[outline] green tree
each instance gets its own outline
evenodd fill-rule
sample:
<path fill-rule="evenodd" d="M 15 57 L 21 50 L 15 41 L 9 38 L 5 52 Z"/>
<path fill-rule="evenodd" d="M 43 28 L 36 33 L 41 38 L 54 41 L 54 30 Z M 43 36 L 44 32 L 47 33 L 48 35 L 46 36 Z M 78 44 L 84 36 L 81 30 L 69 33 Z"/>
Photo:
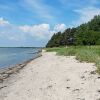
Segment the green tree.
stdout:
<path fill-rule="evenodd" d="M 90 21 L 87 23 L 82 24 L 79 26 L 75 28 L 70 28 L 66 29 L 63 33 L 59 32 L 55 33 L 48 42 L 46 46 L 47 47 L 55 47 L 69 45 L 100 45 L 100 15 L 96 15 L 98 16 L 94 16 L 94 18 Z"/>

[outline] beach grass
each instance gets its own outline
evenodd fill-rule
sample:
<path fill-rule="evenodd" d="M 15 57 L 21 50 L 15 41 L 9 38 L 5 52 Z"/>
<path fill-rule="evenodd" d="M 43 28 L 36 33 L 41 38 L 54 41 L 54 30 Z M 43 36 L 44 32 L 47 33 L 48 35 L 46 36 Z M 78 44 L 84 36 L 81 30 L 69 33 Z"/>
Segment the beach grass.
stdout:
<path fill-rule="evenodd" d="M 95 64 L 97 67 L 97 71 L 100 75 L 100 46 L 71 46 L 67 47 L 61 47 L 47 48 L 46 49 L 47 52 L 57 52 L 57 55 L 72 56 L 76 56 L 76 59 L 80 61 L 83 61 L 95 63 Z"/>

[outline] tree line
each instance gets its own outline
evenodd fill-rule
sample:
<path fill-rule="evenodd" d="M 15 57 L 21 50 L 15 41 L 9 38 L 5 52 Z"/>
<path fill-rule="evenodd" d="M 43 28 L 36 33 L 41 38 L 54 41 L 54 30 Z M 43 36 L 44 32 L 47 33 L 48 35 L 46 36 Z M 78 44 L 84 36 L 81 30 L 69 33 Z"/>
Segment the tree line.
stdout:
<path fill-rule="evenodd" d="M 100 45 L 100 15 L 96 15 L 92 20 L 87 23 L 81 24 L 80 26 L 66 29 L 65 31 L 61 33 L 61 32 L 54 33 L 54 34 L 48 42 L 46 46 L 47 47 L 56 47 L 70 45 Z"/>

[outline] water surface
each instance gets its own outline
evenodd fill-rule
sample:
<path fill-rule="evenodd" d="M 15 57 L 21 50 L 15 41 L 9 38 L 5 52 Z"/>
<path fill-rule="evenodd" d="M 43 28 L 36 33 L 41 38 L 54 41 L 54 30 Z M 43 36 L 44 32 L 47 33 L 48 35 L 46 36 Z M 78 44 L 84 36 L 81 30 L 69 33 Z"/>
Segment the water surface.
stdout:
<path fill-rule="evenodd" d="M 26 47 L 12 47 L 10 48 L 0 48 L 0 68 L 8 67 L 11 66 L 22 63 L 23 62 L 24 62 L 33 58 L 35 58 L 40 55 L 39 54 L 34 52 L 39 52 L 37 51 L 41 49 L 40 48 Z"/>

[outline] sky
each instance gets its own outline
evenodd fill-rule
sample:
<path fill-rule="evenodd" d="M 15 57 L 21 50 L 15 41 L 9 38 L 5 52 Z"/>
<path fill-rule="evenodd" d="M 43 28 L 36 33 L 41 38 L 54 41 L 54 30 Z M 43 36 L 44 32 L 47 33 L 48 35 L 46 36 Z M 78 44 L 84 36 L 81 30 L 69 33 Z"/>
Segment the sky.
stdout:
<path fill-rule="evenodd" d="M 100 0 L 0 0 L 0 46 L 5 46 L 9 47 L 18 46 L 32 46 L 37 47 L 42 46 L 44 47 L 53 34 L 60 31 L 62 32 L 67 28 L 72 27 L 76 27 L 81 24 L 87 22 L 92 19 L 95 15 L 99 15 L 100 13 Z"/>

